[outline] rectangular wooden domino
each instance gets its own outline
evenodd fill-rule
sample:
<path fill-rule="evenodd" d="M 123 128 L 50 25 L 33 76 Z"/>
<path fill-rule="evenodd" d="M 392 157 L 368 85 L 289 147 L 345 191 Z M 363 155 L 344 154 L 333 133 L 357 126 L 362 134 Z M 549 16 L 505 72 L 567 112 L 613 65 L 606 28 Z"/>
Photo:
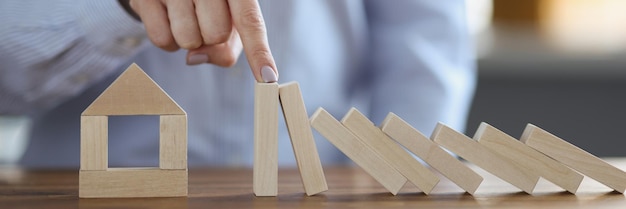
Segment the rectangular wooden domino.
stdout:
<path fill-rule="evenodd" d="M 328 190 L 327 184 L 319 156 L 314 139 L 305 106 L 298 83 L 296 82 L 290 82 L 279 86 L 279 95 L 284 117 L 298 166 L 305 190 L 307 195 L 313 195 Z"/>
<path fill-rule="evenodd" d="M 597 157 L 558 137 L 538 127 L 531 124 L 528 124 L 522 135 L 520 141 L 546 155 L 554 159 L 611 188 L 620 193 L 624 193 L 626 189 L 626 173 Z"/>
<path fill-rule="evenodd" d="M 516 163 L 521 168 L 534 172 L 547 180 L 552 182 L 572 193 L 576 193 L 584 177 L 580 174 L 560 163 L 528 146 L 494 127 L 486 123 L 481 123 L 473 138 L 487 148 L 505 158 Z"/>
<path fill-rule="evenodd" d="M 354 135 L 373 150 L 388 163 L 395 168 L 411 182 L 426 194 L 429 194 L 434 187 L 439 182 L 439 178 L 407 152 L 398 144 L 387 136 L 366 117 L 355 108 L 351 108 L 341 121 L 343 125 L 349 129 Z"/>
<path fill-rule="evenodd" d="M 253 191 L 256 196 L 277 196 L 278 167 L 278 123 L 279 93 L 278 84 L 274 83 L 255 83 L 255 89 L 254 112 L 254 151 L 253 174 Z"/>
<path fill-rule="evenodd" d="M 113 197 L 160 197 L 187 196 L 188 180 L 186 169 L 174 170 L 162 170 L 158 168 L 110 168 L 106 170 L 97 170 L 80 171 L 79 176 L 79 197 L 84 198 Z"/>
<path fill-rule="evenodd" d="M 481 176 L 468 167 L 462 162 L 444 150 L 397 115 L 393 113 L 389 113 L 381 125 L 382 131 L 417 156 L 423 160 L 446 177 L 470 194 L 474 194 L 477 189 L 483 180 Z"/>
<path fill-rule="evenodd" d="M 312 126 L 316 130 L 348 157 L 354 161 L 358 165 L 393 194 L 396 195 L 406 182 L 407 179 L 372 150 L 365 144 L 324 109 L 320 107 L 311 117 L 310 121 Z"/>
<path fill-rule="evenodd" d="M 495 175 L 503 180 L 508 182 L 531 195 L 539 179 L 538 175 L 520 168 L 516 164 L 509 160 L 504 158 L 484 147 L 474 140 L 440 123 L 436 127 L 431 137 L 435 142 L 472 163 Z"/>

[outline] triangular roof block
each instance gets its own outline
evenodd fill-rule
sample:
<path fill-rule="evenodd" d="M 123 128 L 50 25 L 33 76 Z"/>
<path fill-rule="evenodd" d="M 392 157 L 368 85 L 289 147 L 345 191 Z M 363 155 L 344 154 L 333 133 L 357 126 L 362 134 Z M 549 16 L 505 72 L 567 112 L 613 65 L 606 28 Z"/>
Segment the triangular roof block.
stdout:
<path fill-rule="evenodd" d="M 182 108 L 136 64 L 133 63 L 81 114 L 83 115 L 179 115 L 186 114 Z"/>

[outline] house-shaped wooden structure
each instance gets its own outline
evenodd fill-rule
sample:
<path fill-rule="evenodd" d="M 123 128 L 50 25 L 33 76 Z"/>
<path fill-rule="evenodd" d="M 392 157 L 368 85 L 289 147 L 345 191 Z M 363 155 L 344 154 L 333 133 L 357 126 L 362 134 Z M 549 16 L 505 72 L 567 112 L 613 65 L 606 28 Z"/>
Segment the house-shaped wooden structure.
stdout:
<path fill-rule="evenodd" d="M 183 109 L 174 101 L 136 64 L 132 64 L 81 114 L 81 138 L 79 186 L 79 197 L 83 198 L 106 197 L 154 197 L 187 196 L 188 181 L 187 164 L 187 116 Z M 114 115 L 160 115 L 160 145 L 159 168 L 108 168 L 108 117 Z"/>

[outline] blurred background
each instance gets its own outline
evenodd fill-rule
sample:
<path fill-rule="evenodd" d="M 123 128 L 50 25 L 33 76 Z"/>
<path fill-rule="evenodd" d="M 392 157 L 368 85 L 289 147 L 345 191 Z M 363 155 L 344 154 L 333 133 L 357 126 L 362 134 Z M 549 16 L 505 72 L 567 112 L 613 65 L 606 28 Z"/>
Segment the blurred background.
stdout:
<path fill-rule="evenodd" d="M 620 0 L 527 0 L 521 1 L 499 0 L 468 0 L 468 15 L 476 41 L 476 48 L 479 55 L 478 61 L 479 77 L 478 85 L 466 131 L 467 136 L 472 136 L 482 121 L 489 123 L 514 137 L 519 138 L 526 124 L 532 123 L 596 155 L 603 156 L 626 156 L 626 78 L 626 1 Z"/>
<path fill-rule="evenodd" d="M 626 125 L 626 78 L 626 1 L 622 0 L 467 0 L 467 18 L 475 41 L 478 58 L 479 81 L 466 130 L 467 136 L 472 136 L 481 122 L 487 122 L 518 139 L 526 124 L 532 123 L 596 155 L 603 156 L 626 156 L 626 140 L 624 140 Z M 25 118 L 0 116 L 0 164 L 15 162 L 23 152 L 30 122 Z"/>

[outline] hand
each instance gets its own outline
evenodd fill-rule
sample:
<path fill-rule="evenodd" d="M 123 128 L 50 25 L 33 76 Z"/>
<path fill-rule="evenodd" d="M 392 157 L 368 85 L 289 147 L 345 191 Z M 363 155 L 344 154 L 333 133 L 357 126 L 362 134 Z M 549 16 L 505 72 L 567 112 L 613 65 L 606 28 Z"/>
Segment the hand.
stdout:
<path fill-rule="evenodd" d="M 266 30 L 261 11 L 256 0 L 130 0 L 130 5 L 144 23 L 149 38 L 157 47 L 169 51 L 175 51 L 181 48 L 188 49 L 187 60 L 188 64 L 212 63 L 221 66 L 229 67 L 235 64 L 243 48 L 255 78 L 259 82 L 276 82 L 278 78 L 278 72 L 268 44 Z"/>

